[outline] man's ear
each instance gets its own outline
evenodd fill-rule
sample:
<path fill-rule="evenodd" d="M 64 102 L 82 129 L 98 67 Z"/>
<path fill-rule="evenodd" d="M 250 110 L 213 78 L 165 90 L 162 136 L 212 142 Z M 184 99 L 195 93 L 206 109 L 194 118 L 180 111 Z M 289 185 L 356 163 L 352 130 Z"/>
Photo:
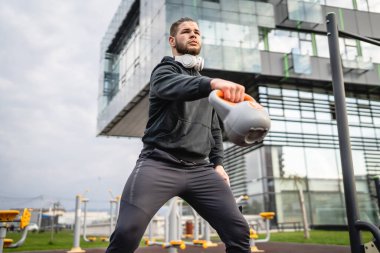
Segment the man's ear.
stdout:
<path fill-rule="evenodd" d="M 169 43 L 172 48 L 175 48 L 175 38 L 173 36 L 169 36 Z"/>

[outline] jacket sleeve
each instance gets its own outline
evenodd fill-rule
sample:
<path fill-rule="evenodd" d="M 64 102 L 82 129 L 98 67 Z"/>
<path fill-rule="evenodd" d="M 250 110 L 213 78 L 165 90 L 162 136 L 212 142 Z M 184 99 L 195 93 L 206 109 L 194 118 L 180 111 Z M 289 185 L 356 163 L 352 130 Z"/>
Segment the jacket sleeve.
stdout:
<path fill-rule="evenodd" d="M 214 139 L 215 143 L 214 147 L 212 148 L 210 153 L 209 156 L 210 162 L 214 164 L 214 168 L 218 165 L 222 165 L 223 166 L 224 153 L 223 146 L 222 131 L 219 124 L 219 120 L 215 110 L 213 110 L 213 114 L 212 131 L 212 135 Z"/>
<path fill-rule="evenodd" d="M 151 92 L 161 99 L 170 100 L 178 100 L 189 101 L 207 97 L 211 91 L 211 85 L 210 87 L 211 78 L 202 76 L 193 76 L 181 73 L 179 73 L 178 69 L 174 66 L 170 64 L 166 64 L 157 67 L 152 73 L 150 81 L 150 86 Z"/>

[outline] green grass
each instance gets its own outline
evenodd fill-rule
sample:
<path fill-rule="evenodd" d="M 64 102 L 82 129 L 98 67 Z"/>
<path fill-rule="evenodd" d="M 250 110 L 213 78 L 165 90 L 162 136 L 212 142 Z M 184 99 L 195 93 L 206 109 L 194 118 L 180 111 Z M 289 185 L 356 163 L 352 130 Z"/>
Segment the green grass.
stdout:
<path fill-rule="evenodd" d="M 271 240 L 269 241 L 276 242 L 290 242 L 297 243 L 318 244 L 341 245 L 348 245 L 350 244 L 348 231 L 329 231 L 315 230 L 311 230 L 309 239 L 304 239 L 303 231 L 295 232 L 287 232 L 271 233 Z M 372 240 L 371 234 L 367 232 L 362 233 L 363 238 L 363 242 L 368 242 Z"/>
<path fill-rule="evenodd" d="M 73 231 L 61 231 L 53 235 L 54 237 L 52 243 L 50 232 L 38 233 L 29 233 L 24 245 L 18 248 L 12 249 L 4 249 L 4 252 L 31 251 L 44 250 L 70 250 L 73 246 Z M 296 243 L 319 244 L 344 245 L 349 245 L 349 236 L 347 231 L 327 231 L 313 230 L 310 231 L 311 237 L 310 239 L 304 239 L 302 231 L 296 232 L 273 232 L 271 235 L 271 242 L 285 242 Z M 80 245 L 82 249 L 97 248 L 106 248 L 109 242 L 102 242 L 98 240 L 94 242 L 85 242 L 81 237 L 81 241 Z M 12 238 L 15 242 L 20 238 L 20 234 L 8 232 L 7 234 L 7 238 Z M 363 242 L 369 242 L 372 238 L 369 233 L 363 233 Z M 261 239 L 265 235 L 260 235 Z M 218 237 L 213 240 L 218 241 Z"/>
<path fill-rule="evenodd" d="M 17 248 L 9 249 L 4 249 L 4 252 L 28 251 L 47 250 L 70 250 L 73 246 L 73 231 L 60 231 L 55 233 L 52 242 L 50 232 L 34 233 L 28 233 L 25 243 L 21 246 Z M 98 239 L 94 242 L 86 242 L 81 238 L 80 245 L 82 249 L 95 248 L 104 248 L 108 246 L 108 242 L 102 242 Z M 15 242 L 20 239 L 20 234 L 8 232 L 6 237 L 14 240 Z"/>

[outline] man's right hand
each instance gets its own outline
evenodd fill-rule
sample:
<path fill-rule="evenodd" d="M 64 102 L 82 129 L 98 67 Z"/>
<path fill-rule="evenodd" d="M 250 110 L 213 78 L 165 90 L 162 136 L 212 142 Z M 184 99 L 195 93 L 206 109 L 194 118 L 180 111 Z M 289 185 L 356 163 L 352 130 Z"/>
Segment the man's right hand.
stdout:
<path fill-rule="evenodd" d="M 228 101 L 236 103 L 244 101 L 245 89 L 245 87 L 239 84 L 229 81 L 223 79 L 219 79 L 215 78 L 217 79 L 212 79 L 210 83 L 211 87 L 212 91 L 213 90 L 217 89 L 222 91 L 223 93 L 223 98 Z"/>

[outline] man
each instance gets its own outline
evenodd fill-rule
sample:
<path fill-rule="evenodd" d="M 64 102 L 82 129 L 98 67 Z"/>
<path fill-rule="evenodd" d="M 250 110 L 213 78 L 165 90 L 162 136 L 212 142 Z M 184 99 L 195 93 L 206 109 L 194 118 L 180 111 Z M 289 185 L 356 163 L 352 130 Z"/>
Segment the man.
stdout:
<path fill-rule="evenodd" d="M 115 230 L 111 237 L 107 253 L 127 253 L 135 251 L 151 219 L 159 209 L 163 205 L 174 196 L 179 196 L 189 204 L 215 229 L 226 246 L 226 253 L 242 252 L 246 253 L 250 252 L 249 241 L 249 228 L 246 221 L 238 209 L 229 186 L 229 178 L 223 167 L 223 151 L 221 131 L 216 113 L 208 103 L 208 94 L 215 89 L 221 89 L 224 93 L 224 98 L 232 102 L 238 102 L 243 101 L 244 93 L 244 87 L 235 83 L 220 79 L 213 79 L 201 76 L 196 69 L 200 69 L 202 64 L 201 59 L 197 57 L 201 49 L 201 37 L 197 23 L 189 18 L 183 18 L 172 24 L 170 31 L 169 43 L 174 57 L 164 57 L 160 64 L 153 70 L 150 81 L 149 110 L 149 118 L 143 138 L 144 146 L 135 167 L 126 184 L 122 195 L 119 216 Z"/>

